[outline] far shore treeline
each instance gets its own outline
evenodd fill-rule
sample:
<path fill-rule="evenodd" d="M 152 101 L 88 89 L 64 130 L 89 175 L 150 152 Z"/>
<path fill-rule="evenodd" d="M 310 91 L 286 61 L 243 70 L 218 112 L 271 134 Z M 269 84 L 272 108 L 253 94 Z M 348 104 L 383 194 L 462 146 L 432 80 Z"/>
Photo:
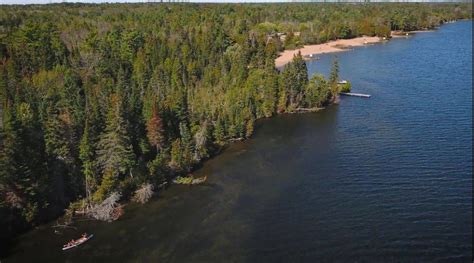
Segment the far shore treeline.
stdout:
<path fill-rule="evenodd" d="M 274 61 L 280 51 L 308 44 L 322 43 L 334 39 L 361 36 L 390 36 L 390 30 L 408 30 L 431 29 L 447 21 L 470 18 L 472 7 L 468 4 L 300 4 L 68 4 L 17 6 L 0 6 L 0 238 L 5 241 L 20 230 L 58 217 L 71 203 L 78 209 L 82 204 L 98 204 L 113 193 L 121 193 L 121 201 L 130 200 L 139 188 L 154 189 L 178 175 L 186 175 L 204 160 L 218 152 L 228 140 L 251 137 L 255 120 L 281 113 L 322 107 L 333 102 L 337 92 L 337 62 L 330 77 L 316 76 L 308 80 L 305 62 L 299 55 L 281 71 L 275 68 Z"/>

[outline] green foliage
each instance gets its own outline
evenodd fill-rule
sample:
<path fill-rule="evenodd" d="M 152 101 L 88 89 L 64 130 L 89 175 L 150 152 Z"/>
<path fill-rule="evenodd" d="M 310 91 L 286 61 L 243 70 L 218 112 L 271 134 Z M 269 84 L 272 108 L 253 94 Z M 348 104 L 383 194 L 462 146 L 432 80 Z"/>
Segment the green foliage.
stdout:
<path fill-rule="evenodd" d="M 284 94 L 284 98 L 279 98 L 282 100 L 287 100 L 284 102 L 282 101 L 278 104 L 281 106 L 286 105 L 289 109 L 286 111 L 292 111 L 301 106 L 304 96 L 304 90 L 308 82 L 308 78 L 306 65 L 300 52 L 293 58 L 291 63 L 287 64 L 283 72 L 283 86 L 280 92 Z"/>
<path fill-rule="evenodd" d="M 125 121 L 123 118 L 121 110 L 121 99 L 116 96 L 112 96 L 111 101 L 111 106 L 107 115 L 106 126 L 104 133 L 100 137 L 98 144 L 97 157 L 97 161 L 104 175 L 99 190 L 101 193 L 97 199 L 100 200 L 112 191 L 116 181 L 120 175 L 124 175 L 126 172 L 130 172 L 135 163 L 135 158 L 127 131 Z"/>
<path fill-rule="evenodd" d="M 148 164 L 147 164 L 151 181 L 158 185 L 164 182 L 166 178 L 166 175 L 168 171 L 167 166 L 168 161 L 169 163 L 169 157 L 167 152 L 165 151 L 160 151 L 152 161 L 148 162 Z"/>
<path fill-rule="evenodd" d="M 41 217 L 50 203 L 57 207 L 65 207 L 69 202 L 85 196 L 100 201 L 113 192 L 126 191 L 122 196 L 126 197 L 145 181 L 159 184 L 175 175 L 189 172 L 199 162 L 209 157 L 229 140 L 251 136 L 257 119 L 304 108 L 321 107 L 331 102 L 342 87 L 337 85 L 339 68 L 335 61 L 329 81 L 318 75 L 308 80 L 306 65 L 300 53 L 280 72 L 274 66 L 274 60 L 282 49 L 337 39 L 368 35 L 388 36 L 391 30 L 408 30 L 432 28 L 448 20 L 471 17 L 472 7 L 467 4 L 373 4 L 353 5 L 297 4 L 258 4 L 246 5 L 116 4 L 100 5 L 78 4 L 38 6 L 0 6 L 0 196 L 0 210 L 13 212 L 13 218 L 34 223 Z"/>
<path fill-rule="evenodd" d="M 180 139 L 176 139 L 171 145 L 171 159 L 169 165 L 173 170 L 178 171 L 182 171 L 184 168 L 185 164 L 185 160 L 183 148 L 182 143 Z"/>
<path fill-rule="evenodd" d="M 223 123 L 219 118 L 216 122 L 214 130 L 214 138 L 216 143 L 221 145 L 224 144 L 225 140 L 225 132 Z"/>
<path fill-rule="evenodd" d="M 255 120 L 254 119 L 250 119 L 247 121 L 246 128 L 246 138 L 252 137 L 250 136 L 253 134 L 254 130 L 254 124 Z"/>
<path fill-rule="evenodd" d="M 324 76 L 320 75 L 314 75 L 309 82 L 306 88 L 305 95 L 305 103 L 308 108 L 315 107 L 321 107 L 328 103 L 331 97 L 330 85 L 327 80 L 325 80 Z"/>
<path fill-rule="evenodd" d="M 337 98 L 339 91 L 338 83 L 339 81 L 339 66 L 337 58 L 333 61 L 329 78 L 329 83 L 331 92 L 331 96 L 333 99 Z"/>
<path fill-rule="evenodd" d="M 79 157 L 82 163 L 82 172 L 84 175 L 84 181 L 86 188 L 86 196 L 89 197 L 96 190 L 98 182 L 97 181 L 97 177 L 98 173 L 97 169 L 96 152 L 95 144 L 97 140 L 97 137 L 94 133 L 93 129 L 89 123 L 90 122 L 86 122 L 79 148 L 80 152 Z"/>
<path fill-rule="evenodd" d="M 339 92 L 350 92 L 351 90 L 351 85 L 350 81 L 348 81 L 345 83 L 339 84 Z"/>
<path fill-rule="evenodd" d="M 334 85 L 338 83 L 339 79 L 339 66 L 338 61 L 336 58 L 333 62 L 331 69 L 330 75 L 329 78 L 329 83 L 332 85 Z"/>

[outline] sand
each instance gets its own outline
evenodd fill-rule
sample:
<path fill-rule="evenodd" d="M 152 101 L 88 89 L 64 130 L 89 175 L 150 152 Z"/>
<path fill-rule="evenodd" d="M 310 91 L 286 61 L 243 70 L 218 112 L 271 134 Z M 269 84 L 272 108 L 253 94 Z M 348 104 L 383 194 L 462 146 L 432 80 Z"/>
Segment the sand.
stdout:
<path fill-rule="evenodd" d="M 293 50 L 286 50 L 280 54 L 280 55 L 275 61 L 276 67 L 281 67 L 285 65 L 292 60 L 294 55 L 295 55 L 300 51 L 303 56 L 308 56 L 312 54 L 314 56 L 320 54 L 338 52 L 346 51 L 351 49 L 355 47 L 378 43 L 384 41 L 382 38 L 376 37 L 364 37 L 366 36 L 349 39 L 341 39 L 328 42 L 323 44 L 311 45 L 307 45 L 302 48 Z"/>
<path fill-rule="evenodd" d="M 375 37 L 370 37 L 364 36 L 351 39 L 341 39 L 328 42 L 323 44 L 311 45 L 307 45 L 302 48 L 293 50 L 286 50 L 280 54 L 280 55 L 275 61 L 275 67 L 281 67 L 285 65 L 290 62 L 299 51 L 305 58 L 305 60 L 310 60 L 316 58 L 318 54 L 338 52 L 346 51 L 356 47 L 378 43 L 385 41 L 385 38 Z M 410 35 L 417 33 L 427 32 L 431 32 L 435 30 L 418 30 L 414 31 L 391 31 L 391 38 L 405 38 Z M 313 58 L 306 57 L 305 56 L 313 55 Z"/>

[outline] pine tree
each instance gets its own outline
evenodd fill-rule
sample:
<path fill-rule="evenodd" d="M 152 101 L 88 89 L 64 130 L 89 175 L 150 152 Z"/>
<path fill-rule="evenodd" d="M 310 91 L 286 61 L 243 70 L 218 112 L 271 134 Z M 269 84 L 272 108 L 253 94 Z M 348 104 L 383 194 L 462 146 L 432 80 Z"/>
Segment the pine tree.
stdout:
<path fill-rule="evenodd" d="M 218 118 L 215 124 L 214 133 L 213 132 L 214 137 L 214 141 L 218 144 L 221 145 L 225 144 L 225 132 L 223 122 L 220 118 Z"/>
<path fill-rule="evenodd" d="M 278 94 L 277 109 L 277 113 L 282 113 L 286 111 L 288 100 L 288 94 L 286 82 L 281 76 L 282 75 L 278 75 Z"/>
<path fill-rule="evenodd" d="M 330 74 L 329 81 L 330 84 L 333 85 L 337 84 L 337 83 L 339 79 L 339 66 L 337 58 L 336 57 L 333 61 Z"/>
<path fill-rule="evenodd" d="M 4 127 L 1 134 L 0 151 L 0 193 L 5 196 L 6 203 L 11 207 L 20 209 L 20 212 L 24 220 L 28 222 L 33 222 L 37 217 L 41 209 L 47 207 L 47 201 L 49 181 L 48 175 L 45 164 L 44 142 L 39 135 L 32 132 L 38 129 L 37 124 L 34 120 L 33 113 L 27 104 L 22 104 L 21 110 L 22 118 L 18 118 L 17 112 L 13 109 L 9 108 L 5 109 L 5 114 Z"/>
<path fill-rule="evenodd" d="M 310 108 L 313 107 L 319 107 L 323 106 L 328 103 L 331 97 L 330 85 L 328 83 L 322 75 L 314 75 L 311 79 L 306 88 L 305 95 L 305 106 Z"/>
<path fill-rule="evenodd" d="M 125 121 L 122 116 L 121 103 L 121 98 L 116 96 L 112 96 L 111 105 L 107 116 L 105 132 L 101 136 L 98 144 L 97 157 L 98 164 L 103 171 L 104 177 L 98 192 L 97 199 L 101 200 L 115 187 L 118 177 L 129 171 L 131 175 L 131 169 L 135 163 L 135 158 L 127 131 Z"/>
<path fill-rule="evenodd" d="M 17 148 L 21 147 L 17 133 L 18 125 L 14 118 L 10 114 L 8 110 L 4 114 L 4 126 L 2 130 L 0 130 L 0 194 L 5 198 L 1 200 L 0 205 L 5 205 L 14 208 L 21 208 L 23 205 L 23 201 L 18 190 L 15 186 L 17 178 L 17 173 L 18 165 L 16 158 L 18 158 Z"/>
<path fill-rule="evenodd" d="M 86 120 L 86 124 L 79 147 L 80 151 L 79 157 L 82 162 L 82 171 L 84 175 L 84 180 L 86 196 L 88 200 L 92 194 L 95 190 L 97 186 L 97 165 L 96 160 L 95 145 L 96 137 L 93 130 L 90 125 L 88 120 Z"/>
<path fill-rule="evenodd" d="M 73 162 L 72 147 L 71 143 L 73 143 L 72 134 L 73 132 L 70 125 L 70 117 L 68 113 L 61 113 L 63 114 L 56 113 L 54 109 L 50 105 L 48 112 L 45 130 L 45 134 L 46 152 L 51 156 L 67 163 L 72 164 Z"/>
<path fill-rule="evenodd" d="M 295 87 L 296 95 L 295 93 L 294 103 L 299 107 L 303 99 L 304 94 L 303 93 L 306 86 L 308 82 L 308 76 L 306 64 L 301 54 L 301 52 L 297 52 L 299 53 L 293 58 L 293 61 L 295 69 L 295 75 L 296 73 L 295 80 L 296 80 Z"/>
<path fill-rule="evenodd" d="M 180 129 L 181 143 L 181 147 L 183 158 L 183 169 L 188 170 L 191 168 L 194 162 L 193 159 L 194 147 L 192 135 L 190 131 L 186 122 L 181 122 L 179 127 Z"/>
<path fill-rule="evenodd" d="M 254 118 L 252 118 L 248 120 L 246 124 L 246 138 L 252 137 L 250 136 L 253 134 L 254 130 L 254 122 L 255 122 Z"/>
<path fill-rule="evenodd" d="M 284 88 L 288 93 L 288 100 L 289 98 L 288 106 L 290 111 L 292 111 L 296 108 L 300 106 L 303 101 L 304 94 L 304 90 L 308 82 L 308 77 L 306 64 L 300 52 L 298 52 L 293 58 L 292 62 L 288 63 L 283 72 L 283 84 Z M 279 108 L 281 108 L 283 104 L 284 97 L 280 94 Z"/>
<path fill-rule="evenodd" d="M 166 165 L 169 161 L 169 150 L 167 149 L 162 149 L 155 157 L 155 159 L 149 162 L 148 162 L 147 166 L 151 177 L 151 181 L 157 183 L 155 184 L 160 184 L 164 182 L 165 180 L 166 175 L 168 172 L 167 166 Z"/>
<path fill-rule="evenodd" d="M 291 62 L 286 65 L 284 69 L 282 78 L 283 84 L 283 91 L 280 92 L 279 108 L 280 108 L 285 104 L 285 108 L 290 107 L 290 112 L 294 106 L 296 102 L 297 89 L 296 70 L 295 66 L 293 62 Z M 286 94 L 286 98 L 285 97 L 285 93 Z M 285 99 L 287 100 L 284 102 Z"/>
<path fill-rule="evenodd" d="M 265 76 L 264 89 L 265 87 L 264 100 L 262 106 L 262 110 L 265 117 L 270 117 L 274 114 L 277 103 L 277 96 L 279 80 L 278 75 L 273 65 L 269 66 L 266 66 L 265 71 Z"/>
<path fill-rule="evenodd" d="M 333 62 L 330 74 L 329 81 L 330 88 L 331 92 L 331 100 L 336 100 L 336 99 L 338 95 L 338 91 L 339 71 L 339 66 L 337 58 L 333 61 Z"/>
<path fill-rule="evenodd" d="M 181 171 L 183 168 L 184 159 L 182 146 L 181 145 L 181 140 L 177 139 L 172 142 L 171 147 L 171 159 L 169 164 L 170 168 L 171 168 L 176 171 Z"/>

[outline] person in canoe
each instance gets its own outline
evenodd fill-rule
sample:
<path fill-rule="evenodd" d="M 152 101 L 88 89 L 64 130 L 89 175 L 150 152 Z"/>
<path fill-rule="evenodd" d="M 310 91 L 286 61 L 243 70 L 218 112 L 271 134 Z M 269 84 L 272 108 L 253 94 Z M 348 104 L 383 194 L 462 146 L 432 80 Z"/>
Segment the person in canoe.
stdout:
<path fill-rule="evenodd" d="M 67 247 L 75 244 L 75 242 L 76 241 L 72 240 L 70 241 L 64 245 L 63 246 L 63 247 Z"/>
<path fill-rule="evenodd" d="M 93 235 L 88 235 L 87 233 L 83 233 L 81 237 L 76 240 L 74 240 L 74 239 L 67 243 L 68 244 L 63 245 L 63 250 L 66 250 L 76 246 L 78 246 L 87 241 L 91 238 L 92 238 Z"/>

